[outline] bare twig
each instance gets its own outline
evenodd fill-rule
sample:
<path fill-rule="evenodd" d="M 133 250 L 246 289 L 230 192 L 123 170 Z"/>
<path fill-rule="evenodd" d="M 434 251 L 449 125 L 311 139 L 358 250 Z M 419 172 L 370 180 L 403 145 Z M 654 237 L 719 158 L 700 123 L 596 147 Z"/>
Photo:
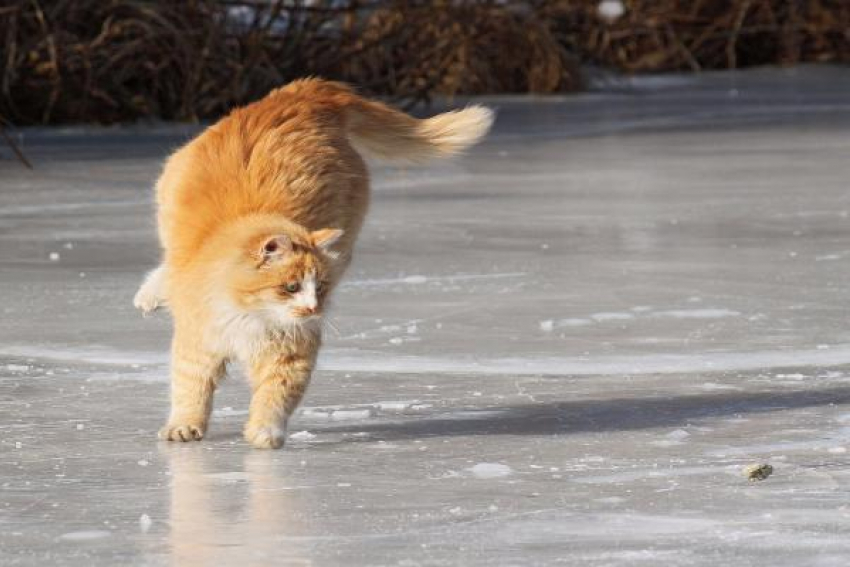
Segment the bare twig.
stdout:
<path fill-rule="evenodd" d="M 0 123 L 0 136 L 2 136 L 12 150 L 20 161 L 29 169 L 33 169 L 32 165 L 14 141 L 8 134 L 5 129 L 2 123 Z"/>

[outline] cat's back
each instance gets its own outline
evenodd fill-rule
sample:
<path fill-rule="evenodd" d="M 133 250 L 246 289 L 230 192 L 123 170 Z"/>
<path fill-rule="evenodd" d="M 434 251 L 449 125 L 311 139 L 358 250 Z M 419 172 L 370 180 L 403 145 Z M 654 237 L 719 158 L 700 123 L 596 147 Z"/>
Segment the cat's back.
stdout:
<path fill-rule="evenodd" d="M 302 81 L 277 90 L 260 101 L 235 110 L 178 151 L 169 159 L 157 188 L 160 217 L 160 232 L 166 248 L 179 253 L 191 254 L 219 228 L 231 221 L 251 213 L 277 213 L 310 228 L 348 225 L 344 218 L 347 209 L 365 208 L 365 165 L 347 141 L 339 108 L 344 102 L 320 89 L 321 82 Z"/>

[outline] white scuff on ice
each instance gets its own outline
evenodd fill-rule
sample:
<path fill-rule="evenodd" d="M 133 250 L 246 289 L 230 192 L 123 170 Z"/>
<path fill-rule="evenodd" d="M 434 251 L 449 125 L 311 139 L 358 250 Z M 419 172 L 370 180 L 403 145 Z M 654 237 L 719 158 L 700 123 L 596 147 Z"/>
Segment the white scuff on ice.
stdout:
<path fill-rule="evenodd" d="M 706 382 L 700 385 L 701 390 L 712 391 L 739 391 L 743 388 L 736 386 L 711 382 Z"/>
<path fill-rule="evenodd" d="M 248 415 L 248 410 L 237 410 L 231 407 L 225 407 L 218 410 L 214 410 L 213 415 L 219 417 L 240 417 Z"/>
<path fill-rule="evenodd" d="M 477 274 L 461 274 L 437 276 L 414 275 L 392 278 L 386 278 L 355 280 L 345 282 L 342 287 L 371 287 L 400 284 L 417 285 L 428 283 L 453 283 L 463 281 L 471 281 L 510 278 L 525 276 L 527 272 L 509 272 L 505 273 Z"/>
<path fill-rule="evenodd" d="M 672 354 L 658 353 L 643 355 L 601 356 L 555 356 L 454 358 L 446 356 L 381 355 L 365 350 L 326 348 L 321 352 L 318 368 L 323 371 L 346 372 L 455 374 L 515 376 L 542 375 L 554 376 L 573 375 L 609 375 L 626 374 L 635 375 L 702 372 L 741 371 L 759 369 L 786 369 L 813 366 L 825 367 L 850 364 L 850 344 L 836 344 L 827 349 L 803 349 L 709 352 L 686 354 Z M 162 353 L 129 352 L 109 349 L 32 347 L 24 345 L 0 345 L 0 355 L 41 360 L 85 362 L 100 364 L 130 365 L 136 363 L 148 365 L 168 363 L 168 356 Z M 132 378 L 135 374 L 117 373 L 114 378 Z M 163 373 L 157 380 L 165 381 L 168 377 Z"/>
<path fill-rule="evenodd" d="M 85 531 L 68 532 L 61 535 L 57 538 L 64 541 L 79 542 L 88 541 L 105 538 L 112 536 L 111 532 L 103 530 L 91 530 Z"/>
<path fill-rule="evenodd" d="M 420 400 L 401 400 L 399 401 L 383 401 L 377 402 L 373 405 L 383 411 L 403 411 L 409 409 L 413 406 L 420 405 Z"/>
<path fill-rule="evenodd" d="M 308 407 L 306 408 L 302 408 L 298 410 L 298 413 L 302 418 L 314 420 L 326 420 L 330 418 L 331 412 L 318 408 L 312 408 Z"/>
<path fill-rule="evenodd" d="M 619 321 L 628 320 L 634 319 L 636 317 L 632 313 L 622 312 L 601 312 L 590 315 L 590 318 L 597 322 Z"/>
<path fill-rule="evenodd" d="M 509 466 L 499 463 L 479 463 L 465 470 L 477 478 L 482 479 L 502 478 L 502 477 L 510 476 L 514 471 Z"/>
<path fill-rule="evenodd" d="M 539 323 L 540 328 L 542 331 L 549 332 L 560 328 L 573 327 L 580 327 L 590 325 L 594 322 L 590 319 L 578 318 L 563 318 L 565 319 L 553 320 L 544 320 Z"/>
<path fill-rule="evenodd" d="M 332 412 L 330 416 L 332 420 L 337 421 L 357 420 L 370 418 L 372 415 L 372 410 L 368 408 L 364 409 L 337 410 Z"/>
<path fill-rule="evenodd" d="M 644 468 L 614 473 L 605 475 L 595 474 L 591 476 L 575 476 L 570 479 L 573 483 L 594 485 L 603 484 L 615 484 L 654 479 L 664 479 L 693 476 L 712 475 L 718 473 L 718 468 L 711 466 L 688 466 L 663 469 L 657 468 Z M 733 466 L 724 472 L 737 475 L 737 467 Z"/>
<path fill-rule="evenodd" d="M 204 475 L 208 478 L 215 480 L 226 482 L 241 482 L 250 480 L 250 476 L 247 472 L 237 471 L 232 472 L 212 473 Z"/>
<path fill-rule="evenodd" d="M 303 430 L 289 435 L 289 439 L 295 441 L 309 441 L 315 439 L 316 435 L 306 430 Z"/>
<path fill-rule="evenodd" d="M 850 344 L 835 345 L 829 350 L 807 349 L 765 350 L 746 352 L 708 352 L 689 354 L 668 354 L 662 353 L 643 355 L 564 357 L 563 356 L 462 358 L 394 355 L 375 356 L 368 351 L 356 351 L 328 348 L 320 355 L 319 368 L 325 371 L 352 372 L 431 374 L 507 375 L 518 376 L 538 375 L 557 376 L 619 375 L 623 374 L 636 375 L 705 372 L 723 372 L 778 368 L 795 368 L 811 366 L 835 366 L 850 364 Z"/>
<path fill-rule="evenodd" d="M 313 420 L 349 420 L 364 419 L 372 417 L 378 412 L 393 412 L 420 411 L 431 407 L 431 404 L 422 403 L 419 399 L 403 400 L 380 401 L 372 403 L 347 405 L 334 405 L 305 407 L 298 410 L 300 417 Z"/>
<path fill-rule="evenodd" d="M 109 365 L 130 365 L 134 364 L 147 365 L 164 365 L 168 363 L 169 357 L 166 352 L 153 352 L 123 351 L 105 347 L 73 347 L 65 345 L 52 345 L 36 346 L 20 344 L 21 345 L 6 345 L 0 346 L 0 355 L 41 360 L 64 362 L 85 363 Z"/>
<path fill-rule="evenodd" d="M 651 442 L 652 445 L 662 447 L 666 447 L 680 445 L 691 436 L 686 430 L 678 429 L 668 433 L 661 439 Z"/>
<path fill-rule="evenodd" d="M 152 525 L 152 520 L 148 514 L 142 514 L 139 519 L 139 525 L 140 529 L 143 533 L 147 533 Z"/>
<path fill-rule="evenodd" d="M 660 311 L 652 312 L 650 316 L 656 318 L 696 319 L 714 319 L 741 316 L 740 312 L 733 310 L 721 308 L 708 308 L 704 309 L 684 309 Z"/>
<path fill-rule="evenodd" d="M 681 429 L 677 429 L 665 435 L 665 439 L 666 438 L 670 440 L 681 441 L 691 436 L 687 431 Z"/>

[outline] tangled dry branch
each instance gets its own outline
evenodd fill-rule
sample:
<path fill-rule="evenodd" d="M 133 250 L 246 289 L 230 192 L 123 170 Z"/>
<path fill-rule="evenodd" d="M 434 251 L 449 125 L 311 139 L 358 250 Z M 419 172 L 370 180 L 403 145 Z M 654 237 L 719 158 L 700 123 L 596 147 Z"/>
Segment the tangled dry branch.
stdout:
<path fill-rule="evenodd" d="M 580 88 L 579 63 L 592 63 L 628 72 L 723 68 L 763 64 L 791 64 L 802 61 L 850 61 L 850 3 L 840 0 L 621 0 L 622 16 L 604 16 L 598 0 L 434 0 L 429 2 L 341 0 L 4 0 L 0 7 L 0 115 L 18 124 L 91 121 L 105 123 L 149 117 L 184 120 L 214 117 L 298 76 L 316 75 L 353 82 L 366 92 L 418 102 L 435 95 L 516 92 L 556 92 Z"/>

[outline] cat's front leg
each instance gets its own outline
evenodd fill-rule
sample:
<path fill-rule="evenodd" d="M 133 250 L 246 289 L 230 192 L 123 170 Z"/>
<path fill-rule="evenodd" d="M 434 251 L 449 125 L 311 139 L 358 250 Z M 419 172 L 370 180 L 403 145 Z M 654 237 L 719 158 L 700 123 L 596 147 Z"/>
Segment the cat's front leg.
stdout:
<path fill-rule="evenodd" d="M 166 303 L 165 282 L 165 266 L 161 265 L 148 273 L 134 297 L 133 302 L 134 306 L 146 315 L 154 311 Z"/>
<path fill-rule="evenodd" d="M 159 432 L 159 439 L 184 442 L 202 439 L 206 431 L 212 407 L 214 390 L 224 373 L 225 363 L 223 358 L 205 351 L 198 345 L 194 335 L 176 329 L 172 350 L 171 387 L 171 412 L 168 422 Z"/>
<path fill-rule="evenodd" d="M 287 422 L 302 398 L 308 385 L 315 361 L 315 354 L 311 353 L 304 355 L 275 353 L 262 356 L 251 365 L 251 380 L 253 391 L 249 412 L 249 418 L 244 431 L 245 438 L 255 448 L 280 448 L 284 442 Z"/>

